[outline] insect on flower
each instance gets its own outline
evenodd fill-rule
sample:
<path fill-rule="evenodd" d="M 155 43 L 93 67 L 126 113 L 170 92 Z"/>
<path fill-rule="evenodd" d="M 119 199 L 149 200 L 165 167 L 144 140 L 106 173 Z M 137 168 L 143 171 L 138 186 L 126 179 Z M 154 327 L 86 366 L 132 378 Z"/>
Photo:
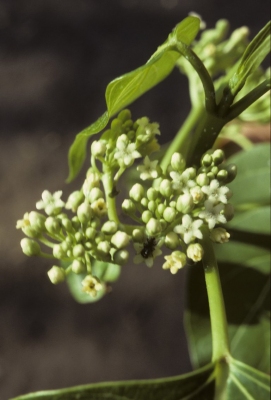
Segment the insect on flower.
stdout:
<path fill-rule="evenodd" d="M 153 253 L 155 249 L 157 242 L 156 244 L 156 239 L 153 237 L 148 237 L 143 246 L 143 248 L 140 253 L 142 257 L 146 259 L 153 256 Z"/>

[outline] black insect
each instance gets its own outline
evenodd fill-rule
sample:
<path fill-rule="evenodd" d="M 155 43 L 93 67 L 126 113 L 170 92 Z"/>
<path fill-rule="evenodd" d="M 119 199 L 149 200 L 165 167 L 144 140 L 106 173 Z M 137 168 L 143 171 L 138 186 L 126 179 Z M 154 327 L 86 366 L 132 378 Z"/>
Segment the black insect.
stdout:
<path fill-rule="evenodd" d="M 153 256 L 153 253 L 155 249 L 157 242 L 156 244 L 156 239 L 153 237 L 148 237 L 146 241 L 144 243 L 143 248 L 140 253 L 142 257 L 146 259 Z"/>

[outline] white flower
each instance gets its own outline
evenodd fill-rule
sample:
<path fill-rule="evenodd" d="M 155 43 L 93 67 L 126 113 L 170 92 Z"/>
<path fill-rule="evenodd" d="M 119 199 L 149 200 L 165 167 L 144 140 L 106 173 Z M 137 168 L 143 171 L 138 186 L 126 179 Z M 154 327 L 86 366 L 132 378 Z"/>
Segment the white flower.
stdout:
<path fill-rule="evenodd" d="M 42 194 L 42 200 L 38 201 L 36 204 L 36 208 L 39 210 L 44 209 L 46 214 L 49 215 L 54 215 L 59 213 L 65 204 L 60 198 L 62 195 L 62 191 L 58 191 L 52 194 L 47 190 L 45 190 Z"/>
<path fill-rule="evenodd" d="M 179 271 L 178 270 L 184 267 L 186 263 L 186 255 L 183 253 L 179 251 L 173 251 L 171 255 L 167 256 L 165 256 L 166 261 L 163 265 L 162 268 L 165 269 L 170 269 L 171 274 L 175 274 Z"/>
<path fill-rule="evenodd" d="M 99 279 L 91 275 L 87 275 L 82 282 L 82 291 L 88 294 L 92 297 L 96 297 L 98 292 L 102 290 L 103 286 L 99 280 Z"/>
<path fill-rule="evenodd" d="M 196 238 L 201 239 L 203 237 L 202 233 L 199 228 L 203 223 L 203 221 L 199 220 L 200 219 L 193 221 L 193 220 L 191 216 L 187 214 L 185 214 L 182 218 L 182 225 L 178 225 L 174 228 L 174 232 L 181 234 L 185 243 L 188 244 Z"/>
<path fill-rule="evenodd" d="M 145 245 L 144 243 L 134 243 L 134 247 L 137 253 L 133 260 L 134 263 L 137 264 L 144 262 L 148 267 L 152 267 L 153 265 L 154 258 L 155 258 L 163 253 L 162 252 L 159 247 L 156 246 L 154 250 L 150 252 L 150 254 L 147 258 L 142 256 L 142 251 Z"/>
<path fill-rule="evenodd" d="M 205 219 L 208 224 L 209 229 L 213 229 L 217 223 L 226 223 L 227 221 L 224 215 L 220 212 L 224 210 L 224 204 L 220 203 L 214 206 L 213 202 L 209 200 L 204 201 L 205 210 L 200 212 L 199 215 L 200 218 Z"/>
<path fill-rule="evenodd" d="M 104 215 L 107 214 L 107 206 L 105 200 L 103 198 L 99 198 L 101 199 L 98 199 L 91 204 L 91 208 L 92 208 L 96 216 L 100 217 Z"/>
<path fill-rule="evenodd" d="M 158 160 L 150 161 L 149 157 L 147 155 L 144 159 L 144 165 L 141 165 L 137 167 L 137 169 L 140 173 L 140 178 L 143 180 L 151 179 L 155 179 L 158 177 L 158 173 L 157 168 Z"/>
<path fill-rule="evenodd" d="M 172 185 L 173 189 L 178 190 L 183 188 L 183 183 L 182 174 L 179 174 L 181 173 L 175 171 L 171 171 L 170 173 L 170 177 L 171 177 L 173 182 Z"/>
<path fill-rule="evenodd" d="M 220 202 L 225 204 L 227 203 L 227 199 L 231 194 L 229 188 L 225 186 L 219 186 L 219 181 L 215 179 L 211 181 L 209 185 L 203 186 L 201 190 L 208 196 L 208 200 L 210 200 L 213 204 L 217 204 Z"/>
<path fill-rule="evenodd" d="M 192 243 L 194 244 L 190 244 L 187 249 L 187 254 L 188 258 L 192 259 L 194 262 L 198 262 L 198 261 L 202 260 L 202 258 L 204 254 L 204 250 L 200 243 Z"/>
<path fill-rule="evenodd" d="M 141 155 L 136 149 L 136 144 L 134 143 L 129 143 L 129 139 L 128 139 L 127 135 L 123 134 L 122 135 L 118 137 L 116 144 L 117 151 L 115 152 L 114 157 L 114 158 L 118 160 L 120 166 L 124 166 L 128 167 L 132 165 L 135 159 L 141 157 Z"/>
<path fill-rule="evenodd" d="M 181 173 L 173 171 L 170 172 L 170 177 L 171 177 L 173 181 L 172 187 L 176 190 L 183 189 L 183 192 L 189 193 L 190 188 L 196 186 L 196 182 L 192 179 L 190 178 L 193 176 L 191 172 L 189 167 L 188 169 Z"/>
<path fill-rule="evenodd" d="M 156 134 L 160 135 L 159 124 L 157 123 L 150 123 L 148 118 L 147 117 L 143 117 L 143 118 L 137 120 L 136 122 L 139 126 L 139 131 L 137 135 L 137 140 L 144 143 L 149 142 Z"/>

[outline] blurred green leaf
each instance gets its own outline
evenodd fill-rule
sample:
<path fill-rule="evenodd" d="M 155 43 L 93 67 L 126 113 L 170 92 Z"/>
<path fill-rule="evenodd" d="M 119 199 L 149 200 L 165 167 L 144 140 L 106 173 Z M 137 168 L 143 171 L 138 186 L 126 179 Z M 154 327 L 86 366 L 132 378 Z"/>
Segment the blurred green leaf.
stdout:
<path fill-rule="evenodd" d="M 270 20 L 265 26 L 254 38 L 249 44 L 246 49 L 241 59 L 237 70 L 230 80 L 229 82 L 229 86 L 233 95 L 237 94 L 241 90 L 245 83 L 249 75 L 256 70 L 265 58 L 270 52 L 270 47 L 271 43 L 270 38 Z"/>
<path fill-rule="evenodd" d="M 210 400 L 214 398 L 214 376 L 212 376 L 215 365 L 211 364 L 201 369 L 188 374 L 171 378 L 158 379 L 154 380 L 101 383 L 75 387 L 74 388 L 51 391 L 46 391 L 20 396 L 12 400 L 178 400 Z"/>
<path fill-rule="evenodd" d="M 177 25 L 164 44 L 160 46 L 157 50 L 145 65 L 110 82 L 106 89 L 105 95 L 106 99 L 107 111 L 93 124 L 78 134 L 69 151 L 69 166 L 70 172 L 67 181 L 69 182 L 73 180 L 80 170 L 85 159 L 86 155 L 86 147 L 89 137 L 99 132 L 107 125 L 109 118 L 130 104 L 160 82 L 164 79 L 171 73 L 180 54 L 174 50 L 176 42 L 181 41 L 188 45 L 194 40 L 200 28 L 200 18 L 190 16 L 186 18 Z"/>
<path fill-rule="evenodd" d="M 236 179 L 228 185 L 233 193 L 232 203 L 237 208 L 246 210 L 246 206 L 251 204 L 260 205 L 269 205 L 270 201 L 270 144 L 266 143 L 257 145 L 247 151 L 242 151 L 231 157 L 228 161 L 228 163 L 233 163 L 237 165 L 238 170 Z"/>
<path fill-rule="evenodd" d="M 236 212 L 233 220 L 227 224 L 229 228 L 247 232 L 270 235 L 270 206 L 265 206 L 263 207 L 256 207 L 248 211 L 240 212 Z"/>

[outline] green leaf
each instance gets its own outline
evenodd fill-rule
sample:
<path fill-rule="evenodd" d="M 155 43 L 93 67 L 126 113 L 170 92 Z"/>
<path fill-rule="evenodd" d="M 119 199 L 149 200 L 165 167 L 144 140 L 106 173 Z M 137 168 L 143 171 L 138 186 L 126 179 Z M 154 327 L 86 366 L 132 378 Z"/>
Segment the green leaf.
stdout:
<path fill-rule="evenodd" d="M 234 95 L 240 91 L 244 85 L 248 77 L 252 72 L 256 70 L 265 58 L 270 52 L 270 43 L 271 45 L 270 36 L 270 20 L 265 26 L 254 38 L 249 44 L 246 49 L 241 59 L 237 70 L 230 80 L 229 85 L 232 94 Z"/>
<path fill-rule="evenodd" d="M 251 150 L 239 152 L 228 160 L 229 163 L 233 163 L 237 165 L 237 176 L 235 180 L 229 184 L 229 186 L 233 193 L 232 203 L 239 210 L 243 209 L 245 210 L 248 205 L 269 205 L 270 199 L 269 186 L 270 188 L 270 144 L 265 143 L 254 146 Z"/>
<path fill-rule="evenodd" d="M 252 209 L 248 211 L 241 212 L 237 212 L 234 217 L 232 221 L 227 224 L 229 228 L 238 230 L 248 232 L 263 234 L 270 235 L 270 206 L 266 206 L 264 207 L 257 207 Z"/>
<path fill-rule="evenodd" d="M 255 269 L 232 263 L 219 263 L 219 267 L 223 292 L 225 301 L 227 318 L 228 320 L 232 357 L 238 358 L 242 361 L 265 372 L 270 372 L 270 341 L 268 341 L 270 326 L 270 322 L 268 318 L 270 314 L 270 275 L 264 275 Z M 211 335 L 208 300 L 205 286 L 203 269 L 198 265 L 189 268 L 188 285 L 188 292 L 187 308 L 185 314 L 185 324 L 191 359 L 194 366 L 197 367 L 205 364 L 211 360 Z M 230 248 L 227 253 L 231 253 Z"/>
<path fill-rule="evenodd" d="M 266 400 L 270 399 L 270 377 L 236 360 L 232 359 L 230 363 L 230 373 L 227 384 L 227 393 L 226 400 Z"/>
<path fill-rule="evenodd" d="M 214 398 L 214 376 L 212 376 L 214 369 L 214 365 L 210 364 L 192 373 L 176 377 L 152 380 L 103 383 L 74 387 L 74 388 L 43 392 L 39 392 L 17 397 L 15 400 L 178 400 L 210 400 Z"/>
<path fill-rule="evenodd" d="M 180 55 L 175 49 L 175 43 L 181 41 L 188 45 L 194 40 L 200 28 L 200 18 L 189 16 L 177 25 L 164 44 L 158 48 L 158 49 L 148 61 L 145 65 L 110 82 L 106 89 L 105 95 L 106 99 L 107 111 L 93 124 L 78 134 L 69 151 L 69 166 L 70 172 L 67 181 L 69 182 L 73 180 L 80 170 L 85 159 L 86 155 L 86 147 L 89 137 L 101 131 L 105 127 L 112 116 L 130 104 L 160 82 L 170 74 L 174 67 L 176 62 Z"/>

